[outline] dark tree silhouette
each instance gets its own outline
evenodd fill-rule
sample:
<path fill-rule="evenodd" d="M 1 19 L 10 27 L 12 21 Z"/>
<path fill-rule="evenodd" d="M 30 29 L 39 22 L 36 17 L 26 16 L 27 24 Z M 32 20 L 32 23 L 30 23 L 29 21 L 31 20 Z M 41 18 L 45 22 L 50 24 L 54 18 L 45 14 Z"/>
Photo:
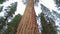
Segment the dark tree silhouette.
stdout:
<path fill-rule="evenodd" d="M 43 13 L 41 13 L 41 16 L 40 16 L 41 18 L 40 19 L 41 19 L 41 24 L 42 24 L 42 34 L 57 34 L 55 27 L 53 25 L 52 23 L 55 22 L 51 18 L 48 18 L 48 15 L 47 18 L 45 19 L 45 17 Z M 47 20 L 46 20 L 47 19 Z"/>
<path fill-rule="evenodd" d="M 8 26 L 7 30 L 2 34 L 16 34 L 18 25 L 20 21 L 22 16 L 19 14 L 17 15 L 16 15 L 8 25 Z"/>
<path fill-rule="evenodd" d="M 11 18 L 13 18 L 13 14 L 15 14 L 15 12 L 17 7 L 17 2 L 11 4 L 11 6 L 6 7 L 6 9 L 4 9 L 5 10 L 4 17 L 3 18 L 1 18 L 2 20 L 0 21 L 0 26 L 2 26 L 0 30 L 1 31 L 0 34 L 2 34 L 4 30 L 5 31 L 4 26 L 7 26 L 9 24 L 8 20 Z M 1 10 L 2 10 L 2 9 Z M 2 11 L 3 12 L 3 11 Z M 4 23 L 4 24 L 3 24 Z"/>

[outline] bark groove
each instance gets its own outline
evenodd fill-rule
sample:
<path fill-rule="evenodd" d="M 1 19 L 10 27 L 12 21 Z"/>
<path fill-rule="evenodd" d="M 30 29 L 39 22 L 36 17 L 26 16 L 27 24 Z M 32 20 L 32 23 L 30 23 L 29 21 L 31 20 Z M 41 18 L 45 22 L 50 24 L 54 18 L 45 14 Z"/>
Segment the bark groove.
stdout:
<path fill-rule="evenodd" d="M 16 34 L 40 34 L 38 30 L 37 19 L 36 21 L 36 16 L 34 8 L 34 1 L 32 0 L 28 0 L 27 6 L 25 10 L 24 15 L 23 15 L 20 23 L 18 27 L 17 32 Z"/>

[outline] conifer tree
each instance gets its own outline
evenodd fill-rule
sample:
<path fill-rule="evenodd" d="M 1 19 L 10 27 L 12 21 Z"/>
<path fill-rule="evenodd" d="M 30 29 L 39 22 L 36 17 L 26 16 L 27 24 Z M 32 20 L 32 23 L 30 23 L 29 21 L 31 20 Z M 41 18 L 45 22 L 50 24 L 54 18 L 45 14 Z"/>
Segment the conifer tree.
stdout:
<path fill-rule="evenodd" d="M 27 5 L 23 16 L 22 17 L 21 21 L 18 27 L 17 32 L 16 34 L 40 34 L 38 28 L 36 18 L 34 7 L 34 0 L 27 0 Z"/>
<path fill-rule="evenodd" d="M 44 13 L 41 13 L 40 15 L 41 19 L 40 17 L 41 21 L 42 27 L 42 34 L 57 34 L 56 30 L 52 23 L 54 23 L 54 21 L 50 18 L 49 17 L 44 15 Z M 46 18 L 45 19 L 45 17 L 46 17 Z M 46 21 L 46 19 L 47 19 L 47 20 Z"/>

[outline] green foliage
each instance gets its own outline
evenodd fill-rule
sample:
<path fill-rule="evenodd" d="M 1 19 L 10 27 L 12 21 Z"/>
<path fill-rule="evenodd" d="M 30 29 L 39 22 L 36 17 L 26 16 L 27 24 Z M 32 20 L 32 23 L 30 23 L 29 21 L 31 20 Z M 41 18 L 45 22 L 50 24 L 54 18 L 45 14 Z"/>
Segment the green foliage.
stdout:
<path fill-rule="evenodd" d="M 2 34 L 16 34 L 17 28 L 22 16 L 19 14 L 17 15 L 16 15 L 12 21 L 8 24 L 8 29 Z"/>
<path fill-rule="evenodd" d="M 4 1 L 7 1 L 5 0 L 0 0 L 1 5 Z"/>
<path fill-rule="evenodd" d="M 52 22 L 55 22 L 53 21 L 47 17 L 48 19 L 47 18 L 48 22 L 47 22 L 45 18 L 44 13 L 41 13 L 40 15 L 41 19 L 40 17 L 41 21 L 42 27 L 42 34 L 57 34 L 56 30 L 53 25 Z"/>
<path fill-rule="evenodd" d="M 57 11 L 52 10 L 54 15 L 56 15 L 56 17 L 60 18 L 60 13 L 55 12 Z"/>
<path fill-rule="evenodd" d="M 50 14 L 50 10 L 42 4 L 40 4 L 41 6 L 42 12 L 45 14 Z"/>
<path fill-rule="evenodd" d="M 50 10 L 42 4 L 41 5 L 42 13 L 40 15 L 41 19 L 40 17 L 41 20 L 42 28 L 41 32 L 42 30 L 42 34 L 57 34 L 55 26 L 55 23 L 51 17 L 48 16 L 52 16 Z"/>
<path fill-rule="evenodd" d="M 14 12 L 15 13 L 17 6 L 17 2 L 13 3 L 12 2 L 11 6 L 8 6 L 6 10 L 5 8 L 5 10 L 7 13 L 6 17 L 10 17 L 13 16 Z M 8 10 L 9 8 L 9 12 Z"/>
<path fill-rule="evenodd" d="M 3 7 L 4 6 L 0 6 L 0 13 L 2 11 Z"/>
<path fill-rule="evenodd" d="M 3 17 L 0 17 L 0 31 L 2 29 L 5 24 L 5 21 Z"/>
<path fill-rule="evenodd" d="M 8 23 L 8 20 L 13 17 L 13 14 L 15 14 L 16 8 L 17 8 L 17 2 L 13 3 L 5 9 L 5 14 L 4 14 L 4 17 L 0 19 L 0 31 L 1 31 L 0 34 L 1 34 L 1 32 L 3 33 L 1 30 L 3 30 L 6 31 L 3 29 L 4 27 L 3 26 L 7 26 Z M 2 8 L 1 9 L 2 10 Z M 2 24 L 2 25 L 1 25 Z M 9 25 L 8 25 L 9 26 Z M 8 27 L 9 28 L 9 27 Z"/>
<path fill-rule="evenodd" d="M 59 6 L 60 8 L 60 0 L 54 0 L 58 8 Z"/>

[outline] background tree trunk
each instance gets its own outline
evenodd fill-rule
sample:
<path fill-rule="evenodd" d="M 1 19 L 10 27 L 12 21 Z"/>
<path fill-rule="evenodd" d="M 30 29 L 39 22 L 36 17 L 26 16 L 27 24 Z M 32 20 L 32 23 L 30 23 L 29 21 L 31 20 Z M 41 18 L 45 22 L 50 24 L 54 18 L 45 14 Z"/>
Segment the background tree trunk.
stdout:
<path fill-rule="evenodd" d="M 18 27 L 17 32 L 16 34 L 39 34 L 37 22 L 35 13 L 34 6 L 34 0 L 27 0 L 27 6 L 25 10 L 24 14 L 20 23 Z"/>

